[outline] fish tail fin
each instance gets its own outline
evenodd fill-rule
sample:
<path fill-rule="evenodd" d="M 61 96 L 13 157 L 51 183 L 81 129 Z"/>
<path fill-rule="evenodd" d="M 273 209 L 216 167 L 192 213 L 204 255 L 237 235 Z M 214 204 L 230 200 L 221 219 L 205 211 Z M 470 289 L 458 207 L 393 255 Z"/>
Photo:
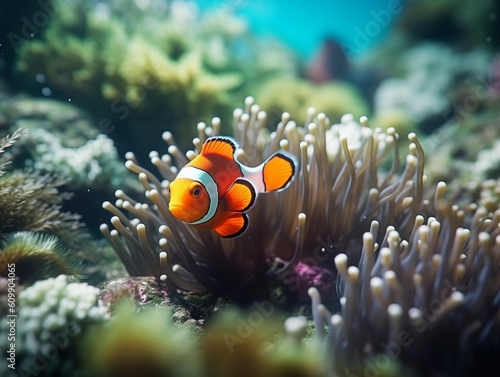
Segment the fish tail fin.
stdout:
<path fill-rule="evenodd" d="M 262 174 L 265 191 L 276 191 L 285 188 L 291 181 L 295 173 L 297 165 L 296 159 L 290 154 L 283 152 L 277 152 L 264 163 L 263 166 Z"/>

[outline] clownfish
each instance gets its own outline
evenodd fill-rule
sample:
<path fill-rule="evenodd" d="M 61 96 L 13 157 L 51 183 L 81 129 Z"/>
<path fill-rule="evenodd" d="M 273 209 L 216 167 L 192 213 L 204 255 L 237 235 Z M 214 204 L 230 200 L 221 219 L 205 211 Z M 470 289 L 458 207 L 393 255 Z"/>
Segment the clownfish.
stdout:
<path fill-rule="evenodd" d="M 256 167 L 247 167 L 236 160 L 235 155 L 238 145 L 234 139 L 222 136 L 215 136 L 207 139 L 202 148 L 201 153 L 181 169 L 175 179 L 169 185 L 170 200 L 169 209 L 173 216 L 186 223 L 198 228 L 212 229 L 222 237 L 229 238 L 241 235 L 247 227 L 249 222 L 248 217 L 244 212 L 248 211 L 255 203 L 258 193 L 280 190 L 286 188 L 293 178 L 297 166 L 295 157 L 285 152 L 277 152 L 260 165 Z"/>

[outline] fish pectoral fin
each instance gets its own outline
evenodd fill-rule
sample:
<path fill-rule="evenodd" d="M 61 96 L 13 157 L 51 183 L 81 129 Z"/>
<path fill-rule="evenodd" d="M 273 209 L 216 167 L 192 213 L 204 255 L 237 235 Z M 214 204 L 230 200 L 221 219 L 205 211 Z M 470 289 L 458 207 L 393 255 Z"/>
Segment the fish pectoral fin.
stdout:
<path fill-rule="evenodd" d="M 234 213 L 227 218 L 221 223 L 213 229 L 222 237 L 227 238 L 231 238 L 236 237 L 242 234 L 246 229 L 248 225 L 248 219 L 247 215 L 239 213 Z"/>
<path fill-rule="evenodd" d="M 226 202 L 225 209 L 229 211 L 242 212 L 247 210 L 252 207 L 255 201 L 256 197 L 256 192 L 254 187 L 252 183 L 245 179 L 237 178 L 229 189 L 224 195 L 221 199 Z"/>
<path fill-rule="evenodd" d="M 278 152 L 265 162 L 263 169 L 263 179 L 266 191 L 273 191 L 281 189 L 288 185 L 294 176 L 296 164 L 294 160 L 291 156 Z"/>

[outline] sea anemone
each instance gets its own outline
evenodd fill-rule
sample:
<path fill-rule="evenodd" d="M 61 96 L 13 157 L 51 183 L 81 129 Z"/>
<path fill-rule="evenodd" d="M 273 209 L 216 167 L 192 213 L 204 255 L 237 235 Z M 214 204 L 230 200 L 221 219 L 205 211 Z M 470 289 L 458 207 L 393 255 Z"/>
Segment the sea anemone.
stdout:
<path fill-rule="evenodd" d="M 219 134 L 221 120 L 214 117 L 210 128 L 204 123 L 198 123 L 198 137 L 193 140 L 195 151 L 188 151 L 185 157 L 177 147 L 170 132 L 165 132 L 162 137 L 169 145 L 168 154 L 162 155 L 155 151 L 150 153 L 151 162 L 159 171 L 161 179 L 141 166 L 133 153 L 127 153 L 126 167 L 136 173 L 145 190 L 146 203 L 138 202 L 118 189 L 116 203 L 104 202 L 103 207 L 113 214 L 111 222 L 115 229 L 110 231 L 106 224 L 101 225 L 102 232 L 115 249 L 131 275 L 153 275 L 166 283 L 169 289 L 195 292 L 206 291 L 225 291 L 258 281 L 257 277 L 269 275 L 284 278 L 299 261 L 311 265 L 333 266 L 333 259 L 340 251 L 357 260 L 362 247 L 360 235 L 369 230 L 372 220 L 378 220 L 381 227 L 398 224 L 398 230 L 404 235 L 409 234 L 422 201 L 423 169 L 424 158 L 422 149 L 415 135 L 410 133 L 410 152 L 406 158 L 406 166 L 400 176 L 398 136 L 393 128 L 386 133 L 369 127 L 366 117 L 362 117 L 359 125 L 350 114 L 343 117 L 341 123 L 330 126 L 330 120 L 310 107 L 305 127 L 300 127 L 290 119 L 290 114 L 284 112 L 275 132 L 269 133 L 265 127 L 267 114 L 249 96 L 245 101 L 245 109 L 235 109 L 233 123 L 234 136 L 241 146 L 237 152 L 239 161 L 252 166 L 259 164 L 280 148 L 297 156 L 300 166 L 291 186 L 281 192 L 272 192 L 260 195 L 254 207 L 249 212 L 250 224 L 245 234 L 233 239 L 223 239 L 210 230 L 197 230 L 173 217 L 168 210 L 168 186 L 182 166 L 197 155 L 207 137 Z M 392 164 L 385 173 L 381 167 L 388 155 L 392 155 Z"/>
<path fill-rule="evenodd" d="M 335 375 L 379 375 L 396 363 L 400 363 L 421 375 L 430 376 L 454 375 L 459 376 L 488 374 L 496 366 L 500 344 L 500 210 L 490 214 L 485 208 L 471 205 L 468 212 L 449 205 L 443 199 L 446 184 L 440 183 L 437 187 L 433 209 L 436 216 L 417 216 L 411 234 L 404 236 L 392 226 L 387 227 L 383 242 L 376 246 L 378 224 L 374 223 L 373 230 L 364 234 L 362 255 L 359 263 L 349 264 L 347 255 L 341 253 L 335 257 L 335 264 L 343 282 L 340 313 L 332 315 L 321 302 L 316 288 L 309 289 L 318 338 L 323 341 Z"/>

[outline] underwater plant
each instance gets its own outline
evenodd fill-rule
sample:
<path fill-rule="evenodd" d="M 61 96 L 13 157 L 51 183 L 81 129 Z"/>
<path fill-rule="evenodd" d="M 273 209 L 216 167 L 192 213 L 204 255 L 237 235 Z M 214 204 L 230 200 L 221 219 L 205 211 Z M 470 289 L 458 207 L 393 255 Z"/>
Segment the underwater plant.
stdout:
<path fill-rule="evenodd" d="M 218 292 L 241 288 L 244 283 L 249 288 L 275 278 L 284 278 L 300 262 L 310 265 L 331 267 L 336 254 L 344 252 L 354 259 L 358 258 L 361 250 L 361 235 L 370 228 L 371 220 L 379 219 L 381 227 L 396 224 L 404 236 L 411 232 L 416 214 L 421 205 L 423 192 L 423 152 L 414 134 L 410 135 L 412 142 L 404 171 L 400 176 L 398 137 L 394 129 L 383 134 L 379 129 L 371 130 L 364 116 L 358 124 L 350 115 L 343 116 L 341 124 L 329 125 L 328 117 L 309 108 L 306 126 L 301 128 L 284 112 L 276 131 L 268 135 L 265 129 L 266 115 L 250 96 L 245 100 L 245 109 L 235 109 L 233 121 L 234 136 L 241 148 L 237 153 L 238 161 L 255 167 L 280 148 L 295 155 L 301 166 L 292 184 L 285 191 L 268 193 L 259 196 L 255 205 L 249 212 L 250 224 L 242 236 L 231 239 L 223 239 L 209 230 L 196 229 L 176 219 L 168 210 L 168 186 L 182 166 L 197 155 L 207 137 L 219 134 L 221 122 L 219 118 L 213 118 L 211 127 L 198 123 L 198 137 L 192 141 L 197 151 L 190 151 L 184 156 L 176 145 L 170 132 L 165 132 L 162 137 L 169 145 L 168 154 L 162 155 L 154 151 L 150 153 L 151 162 L 159 171 L 161 179 L 141 166 L 133 153 L 127 153 L 126 167 L 136 173 L 145 190 L 146 203 L 137 201 L 118 189 L 116 203 L 105 202 L 102 206 L 112 214 L 112 230 L 105 224 L 101 225 L 101 231 L 112 245 L 131 275 L 151 275 L 165 282 L 170 290 L 197 292 L 209 291 Z M 393 160 L 389 172 L 382 173 L 380 166 L 389 154 Z"/>
<path fill-rule="evenodd" d="M 30 284 L 36 281 L 58 276 L 62 274 L 67 275 L 79 275 L 81 271 L 81 261 L 75 260 L 73 255 L 59 241 L 56 236 L 50 236 L 38 233 L 24 232 L 10 233 L 0 247 L 0 276 L 8 276 L 8 265 L 14 263 L 16 274 L 20 284 Z"/>
<path fill-rule="evenodd" d="M 382 374 L 396 363 L 421 376 L 440 376 L 444 375 L 463 376 L 487 374 L 496 368 L 500 338 L 500 211 L 488 212 L 485 208 L 472 205 L 467 212 L 449 204 L 443 199 L 446 186 L 442 181 L 437 187 L 433 207 L 436 217 L 418 215 L 411 235 L 403 236 L 392 226 L 386 227 L 383 243 L 377 244 L 378 223 L 374 222 L 371 231 L 363 234 L 363 251 L 359 263 L 348 263 L 348 256 L 342 253 L 336 256 L 335 265 L 342 279 L 341 311 L 333 314 L 321 304 L 318 290 L 310 288 L 317 337 L 322 343 L 332 371 L 337 375 Z"/>

